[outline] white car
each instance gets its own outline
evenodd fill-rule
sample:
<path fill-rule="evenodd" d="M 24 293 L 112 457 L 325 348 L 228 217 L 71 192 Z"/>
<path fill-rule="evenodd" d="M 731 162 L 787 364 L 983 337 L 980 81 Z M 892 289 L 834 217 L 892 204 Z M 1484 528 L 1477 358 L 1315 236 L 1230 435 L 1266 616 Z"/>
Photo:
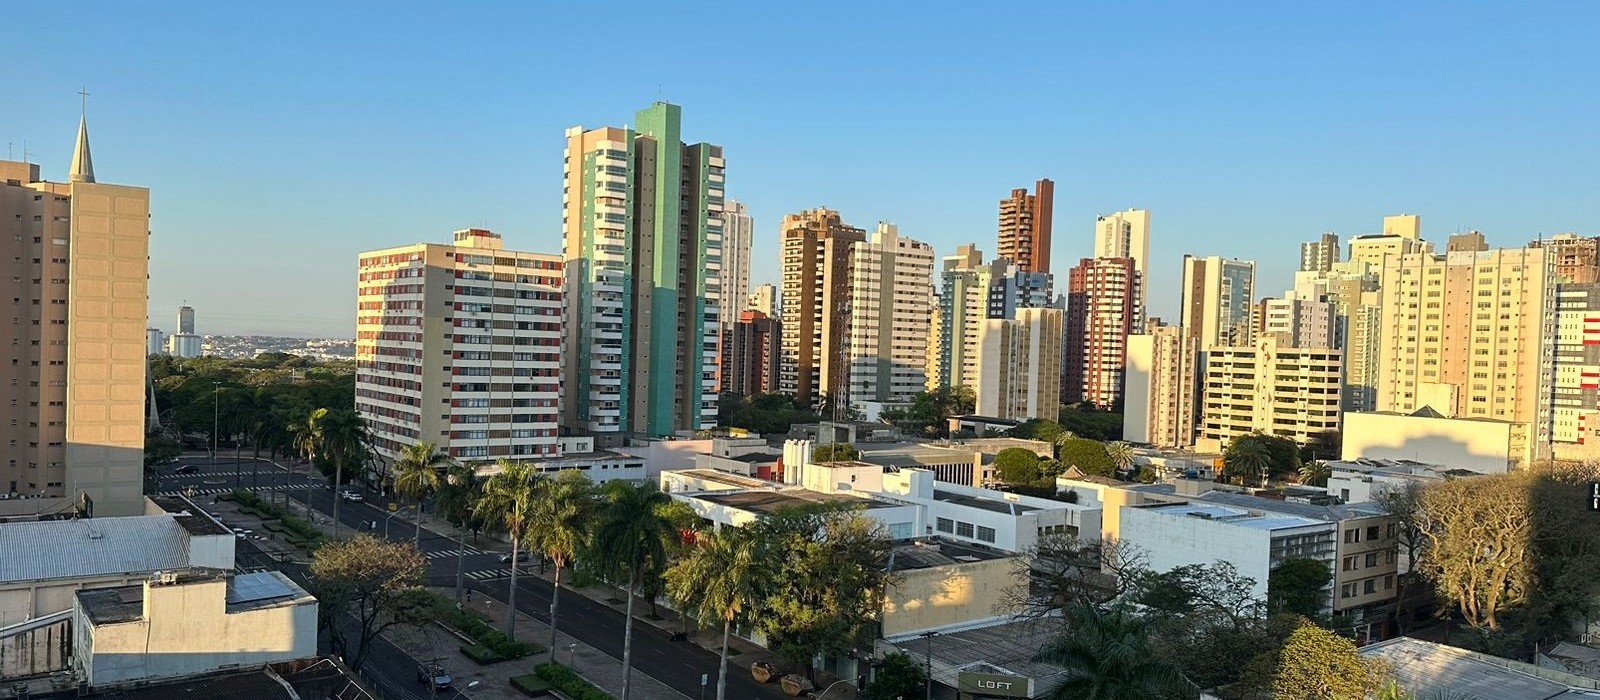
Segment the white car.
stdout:
<path fill-rule="evenodd" d="M 343 501 L 358 503 L 364 502 L 364 496 L 358 492 L 349 490 L 341 492 L 340 496 Z"/>

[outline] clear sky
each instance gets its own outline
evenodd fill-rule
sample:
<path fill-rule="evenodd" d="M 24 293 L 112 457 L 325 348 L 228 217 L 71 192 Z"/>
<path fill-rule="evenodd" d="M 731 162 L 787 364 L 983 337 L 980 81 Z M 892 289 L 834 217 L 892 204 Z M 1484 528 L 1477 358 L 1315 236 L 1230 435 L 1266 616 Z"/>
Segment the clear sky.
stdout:
<path fill-rule="evenodd" d="M 486 225 L 519 249 L 559 252 L 563 130 L 621 124 L 658 97 L 684 106 L 686 139 L 725 145 L 729 196 L 745 201 L 756 218 L 754 282 L 776 281 L 777 224 L 784 213 L 826 204 L 863 228 L 885 219 L 946 255 L 966 241 L 994 253 L 996 204 L 1009 190 L 1048 176 L 1056 181 L 1054 266 L 1060 275 L 1091 248 L 1094 216 L 1132 206 L 1152 210 L 1151 313 L 1171 317 L 1178 304 L 1176 277 L 1183 253 L 1256 259 L 1259 297 L 1289 286 L 1301 242 L 1329 229 L 1346 236 L 1375 231 L 1385 213 L 1420 213 L 1429 240 L 1474 227 L 1504 246 L 1564 230 L 1600 236 L 1600 58 L 1600 2 L 1172 3 L 814 3 L 282 2 L 19 3 L 6 9 L 0 79 L 0 139 L 27 150 L 50 179 L 65 179 L 82 86 L 88 86 L 91 136 L 99 179 L 152 188 L 151 314 L 168 331 L 182 299 L 196 306 L 199 332 L 353 336 L 355 261 L 359 250 L 445 239 L 454 228 Z"/>

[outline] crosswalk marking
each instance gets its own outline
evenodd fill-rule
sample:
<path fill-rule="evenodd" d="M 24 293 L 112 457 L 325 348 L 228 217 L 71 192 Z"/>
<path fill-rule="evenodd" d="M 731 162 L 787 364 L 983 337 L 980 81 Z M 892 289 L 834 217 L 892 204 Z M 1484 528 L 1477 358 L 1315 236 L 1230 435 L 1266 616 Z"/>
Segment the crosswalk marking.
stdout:
<path fill-rule="evenodd" d="M 510 576 L 510 568 L 504 569 L 467 572 L 464 575 L 476 581 L 489 581 L 507 578 Z"/>
<path fill-rule="evenodd" d="M 435 559 L 454 558 L 463 552 L 467 555 L 481 554 L 483 552 L 468 545 L 464 550 L 452 549 L 423 552 L 425 557 L 431 559 Z"/>
<path fill-rule="evenodd" d="M 195 495 L 213 495 L 232 492 L 233 487 L 205 487 L 207 488 L 183 489 L 169 489 L 160 491 L 158 495 L 168 496 L 187 495 L 191 493 Z M 278 486 L 263 490 L 302 490 L 308 487 L 303 484 L 298 485 Z"/>

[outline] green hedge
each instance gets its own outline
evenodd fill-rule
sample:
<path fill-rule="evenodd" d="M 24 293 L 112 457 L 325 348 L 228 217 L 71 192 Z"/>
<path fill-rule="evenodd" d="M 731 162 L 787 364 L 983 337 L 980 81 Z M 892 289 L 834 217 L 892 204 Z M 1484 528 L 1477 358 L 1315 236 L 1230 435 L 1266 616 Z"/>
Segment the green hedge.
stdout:
<path fill-rule="evenodd" d="M 489 654 L 497 658 L 493 661 L 474 660 L 481 664 L 521 658 L 542 652 L 543 648 L 531 643 L 511 640 L 507 635 L 492 626 L 486 617 L 470 609 L 456 607 L 455 602 L 435 593 L 433 608 L 434 618 L 478 642 L 475 646 L 483 647 Z"/>
<path fill-rule="evenodd" d="M 510 682 L 512 686 L 530 697 L 536 697 L 548 694 L 552 687 L 550 683 L 534 674 L 511 677 Z"/>
<path fill-rule="evenodd" d="M 573 700 L 616 700 L 613 696 L 598 689 L 564 666 L 554 663 L 545 663 L 536 667 L 535 672 L 538 677 L 550 683 L 554 688 Z"/>
<path fill-rule="evenodd" d="M 496 653 L 485 646 L 478 644 L 464 645 L 459 647 L 460 652 L 479 665 L 488 665 L 506 660 L 506 658 Z"/>
<path fill-rule="evenodd" d="M 317 527 L 302 519 L 292 515 L 284 508 L 263 500 L 253 493 L 242 489 L 236 489 L 231 493 L 232 499 L 240 503 L 240 511 L 252 515 L 257 515 L 268 520 L 278 520 L 279 527 L 263 526 L 270 530 L 286 533 L 286 539 L 293 544 L 314 547 L 320 544 L 324 534 Z"/>

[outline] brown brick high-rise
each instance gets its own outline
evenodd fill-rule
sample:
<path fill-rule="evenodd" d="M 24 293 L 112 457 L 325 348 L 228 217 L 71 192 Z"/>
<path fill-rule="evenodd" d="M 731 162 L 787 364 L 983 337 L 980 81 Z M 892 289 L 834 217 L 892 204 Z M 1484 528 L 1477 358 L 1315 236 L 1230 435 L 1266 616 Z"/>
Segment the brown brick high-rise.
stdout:
<path fill-rule="evenodd" d="M 1011 260 L 1023 272 L 1049 272 L 1051 247 L 1053 192 L 1053 182 L 1047 178 L 1036 182 L 1033 195 L 1025 189 L 1014 189 L 1008 198 L 1001 201 L 999 209 L 998 256 Z"/>

